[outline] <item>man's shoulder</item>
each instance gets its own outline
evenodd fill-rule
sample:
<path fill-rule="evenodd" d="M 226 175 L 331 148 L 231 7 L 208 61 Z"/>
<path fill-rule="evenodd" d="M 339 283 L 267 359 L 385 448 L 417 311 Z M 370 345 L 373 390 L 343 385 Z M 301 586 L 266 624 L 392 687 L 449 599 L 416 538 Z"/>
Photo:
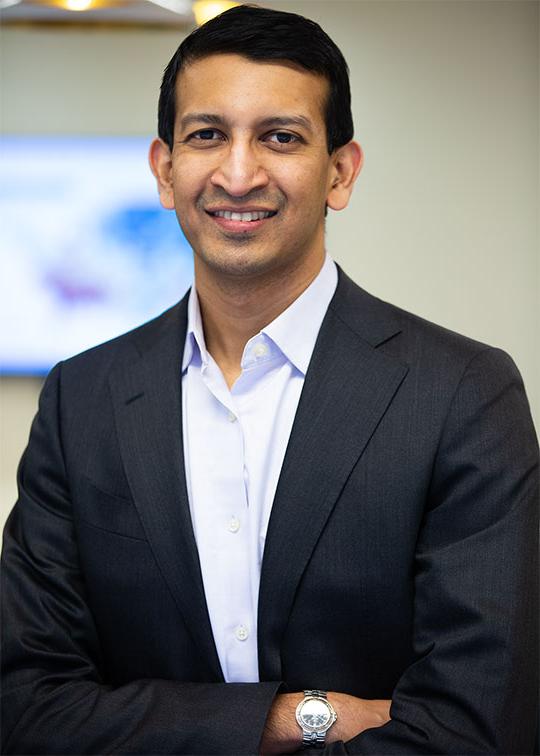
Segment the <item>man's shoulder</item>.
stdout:
<path fill-rule="evenodd" d="M 488 351 L 501 351 L 490 345 L 457 332 L 383 300 L 366 291 L 340 270 L 340 278 L 335 297 L 330 306 L 336 316 L 359 336 L 373 346 L 394 355 L 410 366 L 419 360 L 440 361 L 468 362 L 481 352 Z"/>
<path fill-rule="evenodd" d="M 185 327 L 187 294 L 182 300 L 164 312 L 149 321 L 134 328 L 129 331 L 67 359 L 61 363 L 63 373 L 75 379 L 84 379 L 91 374 L 95 380 L 100 373 L 108 373 L 116 363 L 134 361 L 150 352 L 166 339 L 174 340 L 180 352 L 183 348 L 182 338 Z"/>
<path fill-rule="evenodd" d="M 480 386 L 505 382 L 522 383 L 521 375 L 513 359 L 502 349 L 474 339 L 437 324 L 392 304 L 384 301 L 362 289 L 340 270 L 340 277 L 335 296 L 330 305 L 329 311 L 347 328 L 372 347 L 391 364 L 399 364 L 407 369 L 409 382 L 413 381 L 419 390 L 451 395 L 467 374 L 474 377 Z M 352 355 L 350 359 L 351 370 L 357 369 Z"/>

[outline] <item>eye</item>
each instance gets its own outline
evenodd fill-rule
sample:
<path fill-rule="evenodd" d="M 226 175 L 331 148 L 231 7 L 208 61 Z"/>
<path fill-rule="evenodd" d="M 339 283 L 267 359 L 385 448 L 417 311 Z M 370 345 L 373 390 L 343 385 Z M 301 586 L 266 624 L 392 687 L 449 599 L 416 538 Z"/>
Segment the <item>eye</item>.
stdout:
<path fill-rule="evenodd" d="M 265 140 L 279 147 L 291 145 L 300 143 L 301 139 L 296 135 L 289 132 L 279 131 L 277 132 L 273 132 L 269 134 L 265 137 Z"/>
<path fill-rule="evenodd" d="M 195 143 L 198 147 L 205 143 L 210 144 L 225 140 L 224 137 L 217 129 L 208 128 L 199 130 L 189 135 L 186 140 L 188 142 Z"/>

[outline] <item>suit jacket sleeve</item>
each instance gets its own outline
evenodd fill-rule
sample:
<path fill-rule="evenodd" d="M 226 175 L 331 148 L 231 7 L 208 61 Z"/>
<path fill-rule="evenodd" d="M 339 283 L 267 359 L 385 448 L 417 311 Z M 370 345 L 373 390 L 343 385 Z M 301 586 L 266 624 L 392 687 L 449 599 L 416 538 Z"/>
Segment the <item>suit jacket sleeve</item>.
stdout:
<path fill-rule="evenodd" d="M 538 465 L 537 444 L 521 379 L 511 359 L 499 350 L 485 349 L 470 362 L 456 391 L 440 438 L 424 520 L 417 545 L 415 569 L 415 661 L 403 674 L 392 695 L 391 722 L 381 728 L 368 730 L 344 744 L 339 742 L 327 748 L 329 753 L 390 754 L 475 753 L 533 753 L 537 703 L 538 637 Z"/>
<path fill-rule="evenodd" d="M 84 580 L 80 570 L 64 464 L 58 413 L 58 367 L 49 375 L 40 400 L 40 410 L 34 422 L 29 443 L 19 469 L 20 498 L 6 525 L 3 552 L 3 678 L 2 695 L 3 717 L 2 737 L 4 753 L 80 754 L 131 753 L 155 754 L 162 753 L 256 753 L 267 714 L 280 683 L 234 684 L 176 682 L 171 680 L 140 679 L 115 688 L 103 683 L 100 641 L 85 595 Z"/>

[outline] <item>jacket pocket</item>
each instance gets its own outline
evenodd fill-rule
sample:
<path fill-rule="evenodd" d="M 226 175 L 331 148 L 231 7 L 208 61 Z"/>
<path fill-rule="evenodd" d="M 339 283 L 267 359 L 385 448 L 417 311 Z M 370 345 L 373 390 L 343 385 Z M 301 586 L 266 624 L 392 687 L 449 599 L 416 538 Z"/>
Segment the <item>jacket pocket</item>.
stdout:
<path fill-rule="evenodd" d="M 100 488 L 88 478 L 82 475 L 74 504 L 74 512 L 76 521 L 83 525 L 88 525 L 112 533 L 141 540 L 146 540 L 146 536 L 136 509 L 132 501 L 107 492 Z"/>

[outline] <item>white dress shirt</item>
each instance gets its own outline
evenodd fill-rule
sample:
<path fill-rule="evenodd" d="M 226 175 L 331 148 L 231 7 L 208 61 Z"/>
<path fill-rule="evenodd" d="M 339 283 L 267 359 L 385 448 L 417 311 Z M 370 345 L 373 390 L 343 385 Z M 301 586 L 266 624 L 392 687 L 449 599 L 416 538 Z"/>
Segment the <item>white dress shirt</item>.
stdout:
<path fill-rule="evenodd" d="M 260 572 L 268 522 L 282 464 L 306 373 L 322 321 L 337 284 L 337 268 L 327 255 L 322 269 L 307 289 L 276 319 L 248 341 L 243 352 L 240 375 L 230 391 L 220 369 L 206 348 L 196 289 L 191 290 L 188 305 L 188 324 L 182 367 L 184 459 L 191 515 L 198 549 L 209 616 L 224 677 L 227 682 L 258 682 L 257 611 Z"/>

